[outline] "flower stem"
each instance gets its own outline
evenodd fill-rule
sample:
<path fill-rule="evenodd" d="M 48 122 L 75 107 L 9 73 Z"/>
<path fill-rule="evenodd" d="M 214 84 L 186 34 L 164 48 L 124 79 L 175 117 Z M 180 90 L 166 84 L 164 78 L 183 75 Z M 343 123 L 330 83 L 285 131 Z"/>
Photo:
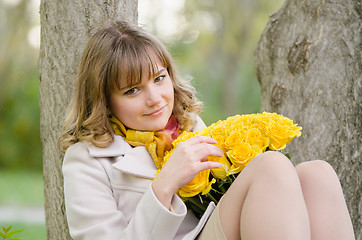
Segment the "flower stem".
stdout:
<path fill-rule="evenodd" d="M 215 202 L 215 204 L 218 204 L 218 201 L 210 194 L 208 194 L 208 196 L 211 200 Z"/>
<path fill-rule="evenodd" d="M 226 193 L 226 189 L 221 185 L 220 187 L 219 185 L 219 189 L 223 195 L 224 194 Z"/>
<path fill-rule="evenodd" d="M 201 204 L 197 201 L 195 201 L 195 199 L 191 197 L 191 198 L 186 199 L 188 200 L 193 204 L 199 208 L 203 211 L 207 210 L 206 209 L 206 207 Z"/>

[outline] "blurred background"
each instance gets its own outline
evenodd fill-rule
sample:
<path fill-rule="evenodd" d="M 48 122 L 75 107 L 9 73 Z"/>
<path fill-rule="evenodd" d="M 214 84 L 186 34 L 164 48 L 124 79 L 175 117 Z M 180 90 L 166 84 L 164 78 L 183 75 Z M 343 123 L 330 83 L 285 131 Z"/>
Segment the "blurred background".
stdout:
<path fill-rule="evenodd" d="M 284 0 L 228 0 L 224 1 L 210 0 L 139 0 L 139 23 L 157 36 L 166 44 L 173 56 L 181 76 L 193 79 L 193 84 L 197 90 L 199 99 L 204 102 L 204 109 L 201 116 L 208 125 L 218 120 L 234 114 L 254 113 L 259 111 L 260 103 L 260 90 L 255 71 L 253 53 L 270 14 L 280 9 Z M 46 230 L 44 221 L 43 200 L 42 157 L 40 138 L 38 78 L 37 61 L 40 42 L 39 0 L 0 0 L 0 226 L 8 227 L 12 224 L 12 229 L 24 231 L 14 236 L 26 239 L 46 239 Z"/>

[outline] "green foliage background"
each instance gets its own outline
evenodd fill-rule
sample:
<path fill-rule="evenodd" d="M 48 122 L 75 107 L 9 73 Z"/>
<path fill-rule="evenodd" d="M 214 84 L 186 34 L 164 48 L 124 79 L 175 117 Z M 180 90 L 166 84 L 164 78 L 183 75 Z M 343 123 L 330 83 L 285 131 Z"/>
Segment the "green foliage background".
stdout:
<path fill-rule="evenodd" d="M 24 0 L 15 5 L 0 1 L 0 169 L 22 169 L 38 171 L 42 170 L 42 159 L 39 129 L 40 128 L 38 82 L 37 60 L 38 49 L 30 47 L 27 39 L 29 30 L 39 22 L 34 14 L 31 1 Z"/>
<path fill-rule="evenodd" d="M 257 112 L 260 106 L 260 91 L 254 67 L 253 53 L 261 33 L 268 19 L 269 14 L 280 8 L 283 0 L 229 0 L 225 1 L 209 0 L 185 0 L 185 7 L 180 13 L 187 23 L 187 27 L 180 28 L 179 37 L 172 40 L 162 38 L 162 30 L 156 28 L 158 11 L 150 11 L 149 21 L 146 23 L 152 30 L 169 48 L 174 57 L 181 74 L 192 76 L 194 85 L 198 91 L 198 96 L 204 103 L 204 110 L 201 115 L 207 125 L 230 115 Z M 0 0 L 0 165 L 0 169 L 21 169 L 41 172 L 42 166 L 42 156 L 40 138 L 40 118 L 37 61 L 39 49 L 31 47 L 27 39 L 29 30 L 39 24 L 39 13 L 32 10 L 32 0 L 20 0 L 18 4 L 8 4 Z M 141 0 L 152 2 L 161 9 L 164 1 L 148 0 Z M 211 24 L 213 30 L 203 27 L 201 19 L 208 19 L 204 25 Z M 197 30 L 197 39 L 193 36 Z"/>

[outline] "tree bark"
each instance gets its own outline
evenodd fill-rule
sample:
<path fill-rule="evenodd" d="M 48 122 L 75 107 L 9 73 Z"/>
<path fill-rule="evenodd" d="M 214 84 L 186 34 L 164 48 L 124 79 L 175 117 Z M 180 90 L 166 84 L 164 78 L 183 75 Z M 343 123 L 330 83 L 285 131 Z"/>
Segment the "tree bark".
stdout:
<path fill-rule="evenodd" d="M 92 1 L 80 0 L 72 1 L 68 0 L 64 1 L 56 1 L 42 0 L 40 6 L 41 28 L 41 42 L 39 60 L 39 83 L 40 99 L 41 121 L 41 137 L 43 149 L 43 164 L 45 207 L 47 231 L 47 239 L 70 239 L 66 220 L 63 193 L 63 179 L 61 169 L 63 155 L 57 150 L 57 140 L 60 135 L 64 118 L 65 112 L 71 98 L 77 76 L 78 67 L 84 46 L 91 35 L 93 28 L 107 21 L 118 19 L 126 19 L 135 22 L 137 21 L 137 0 L 126 0 L 122 1 L 112 0 L 102 1 L 98 0 Z"/>
<path fill-rule="evenodd" d="M 261 110 L 280 113 L 292 119 L 303 127 L 302 136 L 292 142 L 288 148 L 294 163 L 315 159 L 323 159 L 331 163 L 340 178 L 349 210 L 353 221 L 356 239 L 361 239 L 361 214 L 362 208 L 361 187 L 361 111 L 362 107 L 361 96 L 362 91 L 361 86 L 361 0 L 287 0 L 279 11 L 270 16 L 269 21 L 260 38 L 255 55 L 258 79 L 261 85 L 261 93 L 262 99 Z"/>

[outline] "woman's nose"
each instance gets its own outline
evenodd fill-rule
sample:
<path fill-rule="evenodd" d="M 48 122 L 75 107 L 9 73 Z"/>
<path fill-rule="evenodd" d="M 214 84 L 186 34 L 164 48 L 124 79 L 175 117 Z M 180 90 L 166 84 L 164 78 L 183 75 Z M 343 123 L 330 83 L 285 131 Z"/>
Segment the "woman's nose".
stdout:
<path fill-rule="evenodd" d="M 162 100 L 161 93 L 154 88 L 149 88 L 151 89 L 148 89 L 146 97 L 146 105 L 149 106 L 153 106 L 159 104 L 161 101 Z"/>

